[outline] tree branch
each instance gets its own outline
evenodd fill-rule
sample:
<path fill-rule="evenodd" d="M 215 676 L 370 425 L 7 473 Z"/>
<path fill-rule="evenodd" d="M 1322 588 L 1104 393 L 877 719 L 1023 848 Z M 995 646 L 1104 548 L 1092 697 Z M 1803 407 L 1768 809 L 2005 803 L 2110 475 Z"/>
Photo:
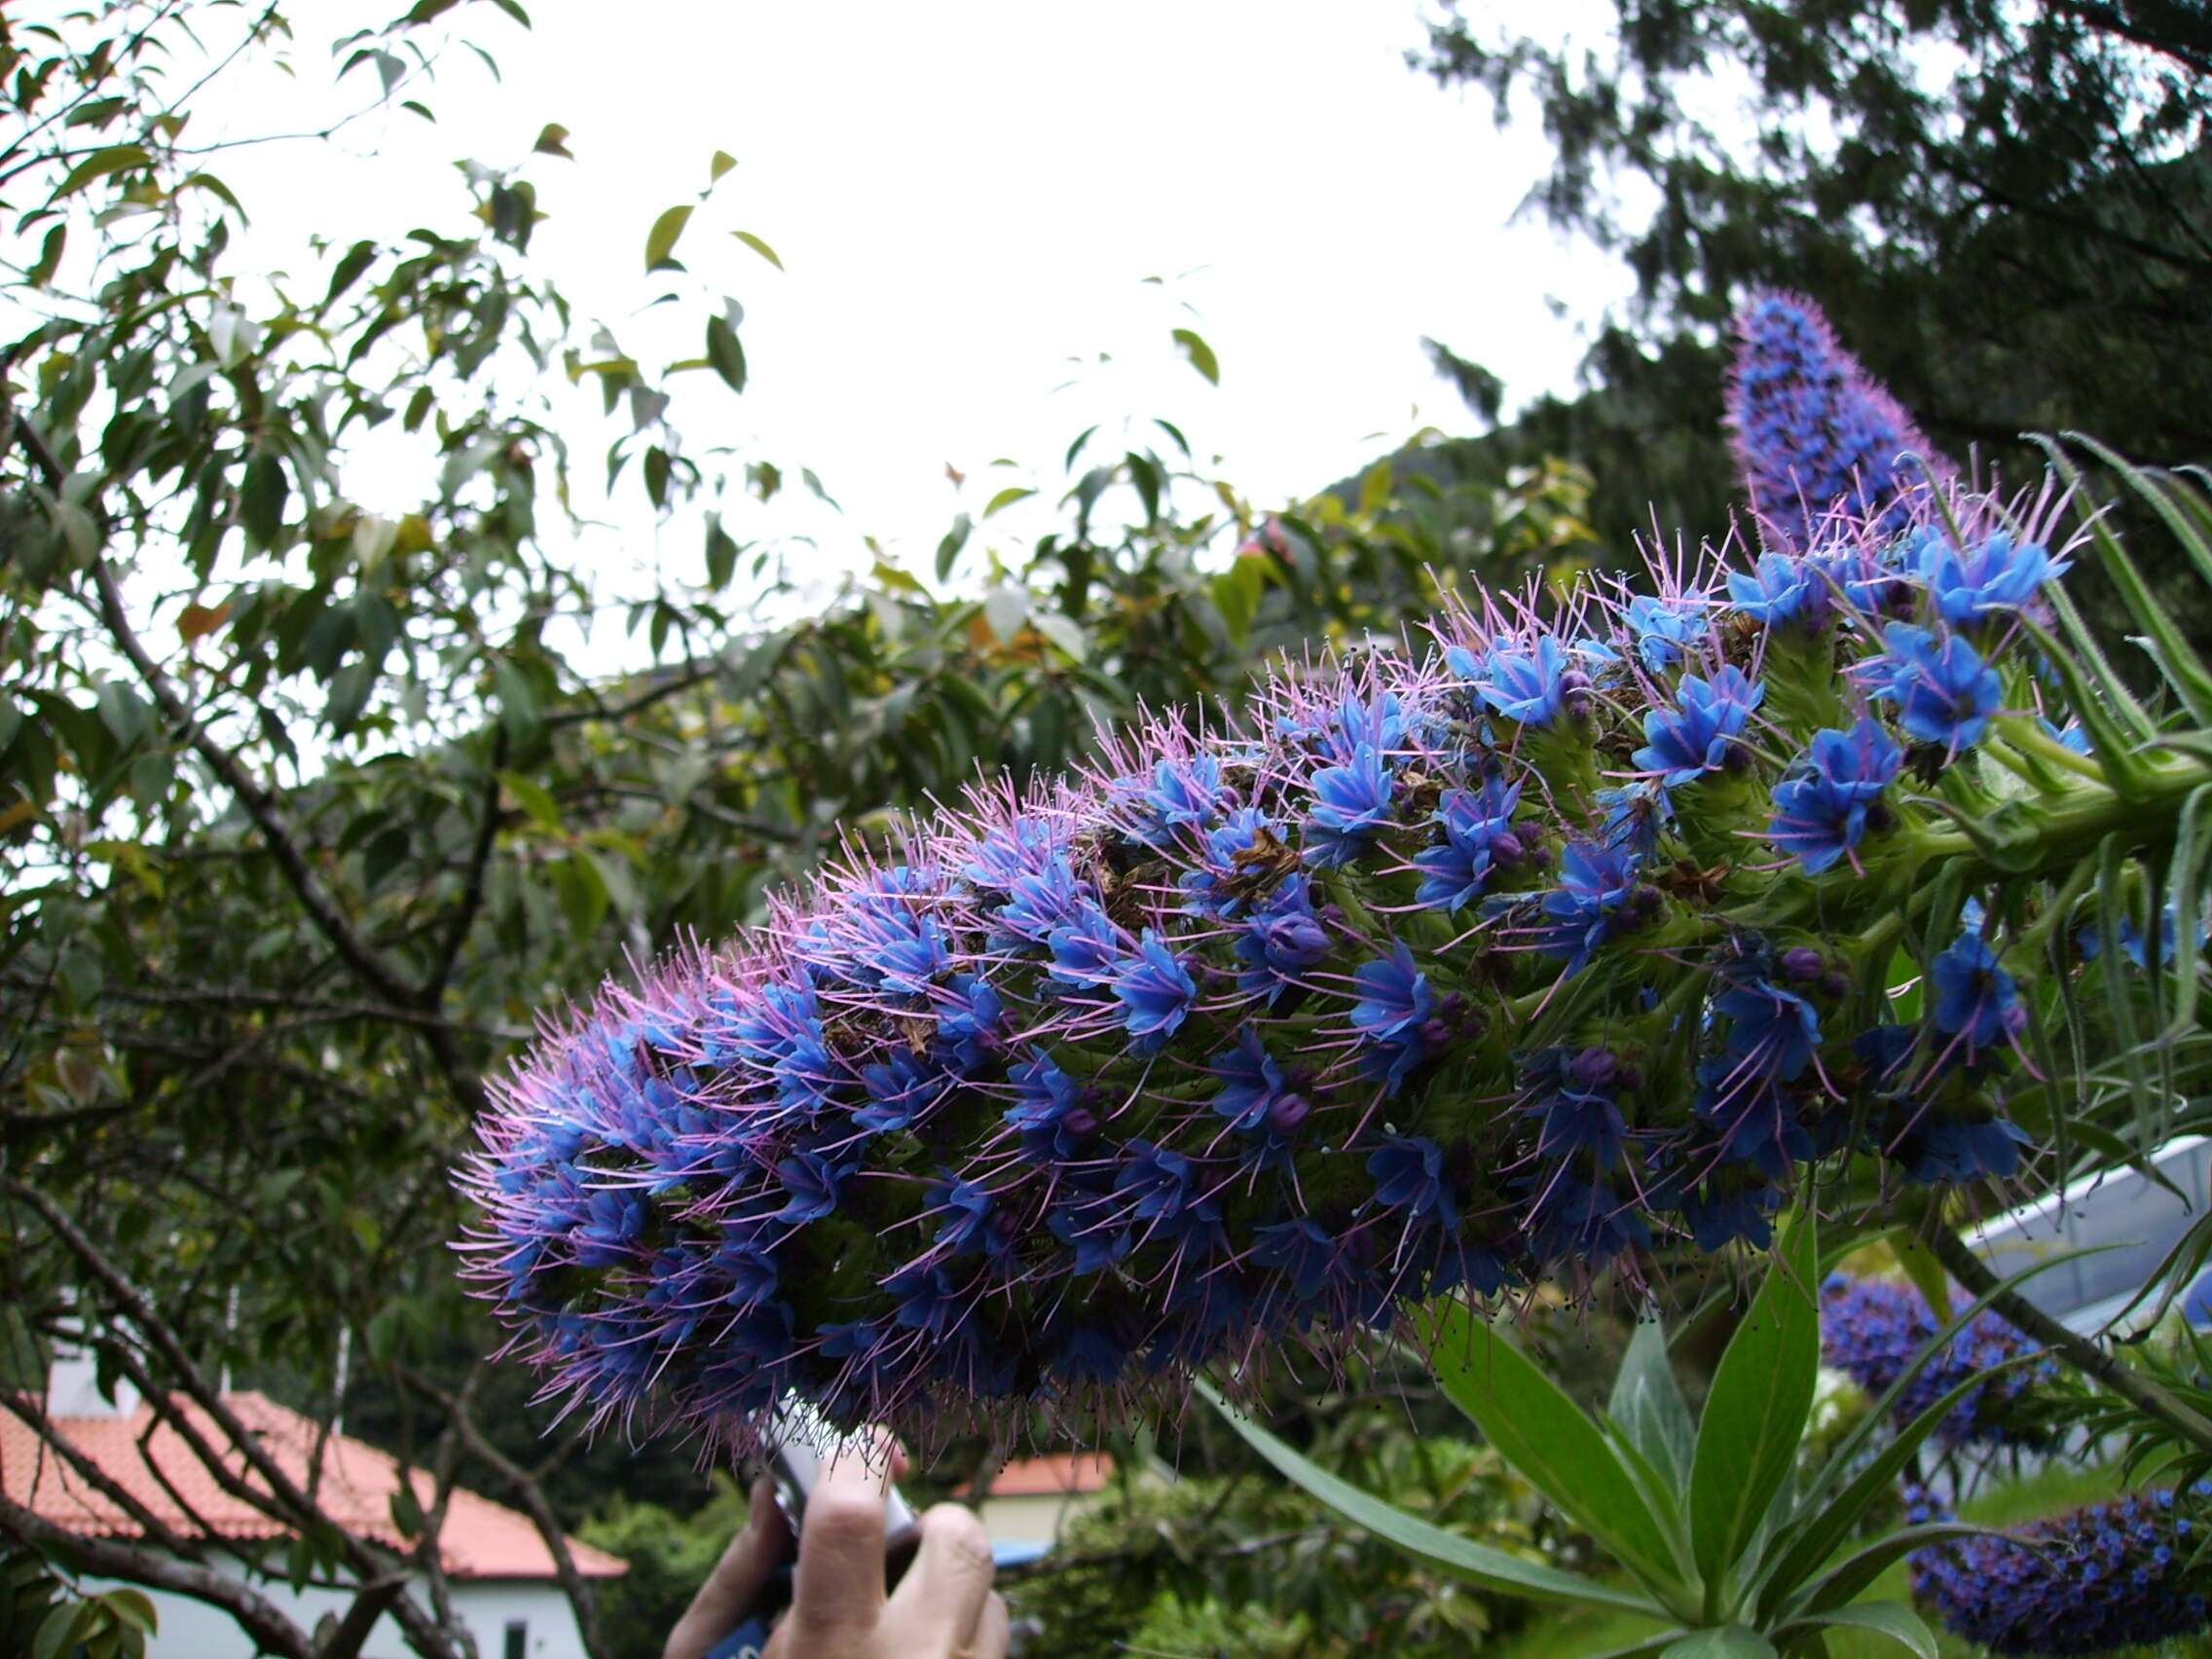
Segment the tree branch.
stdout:
<path fill-rule="evenodd" d="M 2099 1344 L 2077 1333 L 2027 1300 L 2016 1290 L 1998 1290 L 2000 1281 L 1982 1258 L 1937 1217 L 1933 1224 L 1923 1230 L 1923 1241 L 1944 1270 L 1978 1300 L 1987 1296 L 1991 1309 L 2049 1350 L 2059 1359 L 2136 1408 L 2182 1440 L 2206 1453 L 2212 1453 L 2212 1422 Z"/>
<path fill-rule="evenodd" d="M 459 903 L 421 997 L 422 1007 L 434 1011 L 443 999 L 444 992 L 482 903 L 485 875 L 496 841 L 499 815 L 500 774 L 509 754 L 509 738 L 503 724 L 496 728 L 477 834 Z"/>
<path fill-rule="evenodd" d="M 423 1009 L 425 987 L 408 983 L 357 931 L 317 877 L 271 793 L 246 769 L 237 754 L 217 742 L 187 704 L 171 679 L 147 650 L 131 623 L 112 569 L 103 553 L 95 551 L 89 564 L 100 619 L 166 719 L 236 797 L 255 825 L 297 901 L 354 976 L 383 1000 L 399 1008 Z M 436 1025 L 424 1027 L 424 1041 L 459 1103 L 473 1117 L 488 1105 L 482 1083 L 450 1032 Z M 31 422 L 18 411 L 13 420 L 14 431 L 52 488 L 58 491 L 67 476 L 56 456 Z"/>
<path fill-rule="evenodd" d="M 113 1479 L 55 1427 L 43 1411 L 37 1410 L 29 1403 L 32 1396 L 14 1389 L 0 1390 L 0 1406 L 27 1426 L 43 1446 L 50 1449 L 84 1480 L 131 1518 L 148 1539 L 181 1558 L 192 1559 L 197 1555 L 197 1545 L 176 1533 L 133 1493 Z"/>
<path fill-rule="evenodd" d="M 113 1539 L 65 1530 L 0 1494 L 0 1530 L 33 1547 L 66 1552 L 81 1567 L 97 1574 L 186 1597 L 225 1609 L 264 1652 L 287 1659 L 317 1659 L 312 1642 L 276 1605 L 244 1583 L 209 1567 L 145 1552 Z"/>
<path fill-rule="evenodd" d="M 102 621 L 168 720 L 238 799 L 257 827 L 291 890 L 313 921 L 356 977 L 387 1002 L 420 1007 L 421 991 L 397 974 L 358 933 L 320 882 L 276 807 L 274 795 L 249 774 L 236 754 L 215 740 L 193 714 L 166 671 L 152 658 L 129 621 L 116 578 L 104 556 L 96 553 L 89 563 Z"/>
<path fill-rule="evenodd" d="M 484 1437 L 465 1404 L 408 1367 L 399 1366 L 394 1372 L 401 1384 L 443 1409 L 450 1424 L 459 1428 L 468 1453 L 492 1470 L 519 1499 L 536 1527 L 554 1562 L 559 1580 L 573 1608 L 583 1645 L 593 1659 L 608 1659 L 608 1651 L 599 1626 L 595 1594 L 577 1567 L 563 1529 L 537 1482 Z"/>
<path fill-rule="evenodd" d="M 337 1526 L 288 1474 L 208 1382 L 176 1335 L 153 1309 L 150 1300 L 57 1205 L 41 1192 L 10 1177 L 0 1177 L 0 1191 L 37 1212 L 158 1353 L 191 1399 L 209 1419 L 266 1486 L 266 1497 L 302 1519 L 324 1525 L 340 1540 L 350 1571 L 363 1583 L 388 1575 L 398 1559 Z M 412 1644 L 428 1659 L 458 1659 L 452 1641 L 411 1598 L 402 1597 L 394 1610 Z M 210 1449 L 195 1449 L 218 1480 L 228 1472 Z M 140 1382 L 158 1411 L 165 1403 Z"/>

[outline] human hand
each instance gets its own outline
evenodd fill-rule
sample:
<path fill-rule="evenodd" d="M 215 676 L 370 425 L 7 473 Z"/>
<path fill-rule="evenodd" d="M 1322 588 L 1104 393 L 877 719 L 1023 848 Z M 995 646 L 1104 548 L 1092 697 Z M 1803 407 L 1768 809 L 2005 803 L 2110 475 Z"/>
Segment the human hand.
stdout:
<path fill-rule="evenodd" d="M 775 1628 L 764 1659 L 1005 1659 L 1010 1623 L 1003 1599 L 989 1590 L 994 1566 L 988 1538 L 974 1514 L 959 1505 L 940 1505 L 919 1517 L 915 1558 L 893 1594 L 885 1595 L 884 1494 L 906 1468 L 905 1456 L 887 1435 L 847 1448 L 830 1461 L 807 1502 L 792 1606 Z M 663 1659 L 701 1659 L 739 1622 L 791 1546 L 789 1529 L 765 1480 L 755 1489 L 751 1514 L 668 1639 Z"/>

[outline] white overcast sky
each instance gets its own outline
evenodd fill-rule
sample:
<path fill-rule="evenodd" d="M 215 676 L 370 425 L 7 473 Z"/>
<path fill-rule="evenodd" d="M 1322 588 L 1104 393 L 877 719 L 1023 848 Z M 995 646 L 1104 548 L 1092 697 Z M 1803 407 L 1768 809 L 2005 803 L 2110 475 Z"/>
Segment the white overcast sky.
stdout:
<path fill-rule="evenodd" d="M 811 530 L 829 566 L 855 564 L 867 533 L 921 569 L 953 512 L 1024 474 L 988 470 L 993 458 L 1014 457 L 1051 485 L 1068 439 L 1093 420 L 1165 415 L 1257 502 L 1288 500 L 1344 475 L 1425 424 L 1465 430 L 1470 418 L 1419 348 L 1432 335 L 1504 377 L 1509 402 L 1569 387 L 1592 325 L 1629 282 L 1613 259 L 1512 214 L 1549 157 L 1533 118 L 1497 131 L 1482 96 L 1441 89 L 1404 61 L 1423 38 L 1422 9 L 1407 0 L 941 4 L 537 0 L 531 33 L 479 3 L 457 14 L 499 57 L 502 82 L 454 51 L 426 94 L 440 122 L 382 114 L 350 127 L 336 143 L 235 150 L 221 165 L 255 212 L 253 256 L 293 270 L 310 233 L 346 237 L 457 222 L 456 157 L 513 164 L 549 121 L 567 126 L 575 162 L 531 162 L 546 219 L 533 247 L 588 316 L 606 317 L 629 345 L 681 318 L 665 357 L 698 352 L 699 304 L 636 314 L 657 289 L 641 269 L 645 231 L 663 207 L 695 196 L 717 148 L 739 158 L 679 249 L 696 277 L 744 301 L 752 386 L 741 400 L 693 376 L 677 410 L 690 442 L 814 468 L 846 510 L 834 520 L 792 504 L 738 531 Z M 359 70 L 333 102 L 326 42 L 362 16 L 359 0 L 307 0 L 294 8 L 296 79 L 251 78 L 207 110 L 196 137 L 317 125 L 375 90 Z M 1612 8 L 1515 2 L 1469 12 L 1544 32 L 1602 25 Z M 1168 342 L 1175 325 L 1196 326 L 1220 354 L 1219 389 L 1202 382 Z M 633 508 L 615 511 L 624 556 L 651 559 L 652 526 Z M 577 399 L 575 434 L 589 473 L 611 434 Z M 742 227 L 769 240 L 788 268 L 781 276 L 726 233 Z M 696 560 L 696 525 L 684 523 L 665 551 L 672 562 Z M 946 462 L 972 475 L 956 500 Z"/>

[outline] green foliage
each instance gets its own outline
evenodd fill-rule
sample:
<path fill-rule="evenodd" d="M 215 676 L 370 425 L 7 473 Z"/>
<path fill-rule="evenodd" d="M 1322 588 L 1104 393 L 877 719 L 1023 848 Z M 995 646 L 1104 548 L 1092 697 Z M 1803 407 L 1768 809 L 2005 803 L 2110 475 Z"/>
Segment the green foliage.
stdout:
<path fill-rule="evenodd" d="M 1447 498 L 1390 475 L 1342 512 L 1316 502 L 1271 521 L 1161 419 L 1092 429 L 1043 466 L 992 469 L 926 572 L 856 545 L 832 560 L 773 534 L 785 491 L 831 498 L 802 461 L 703 441 L 751 385 L 743 295 L 782 269 L 765 230 L 738 220 L 744 174 L 726 153 L 660 187 L 640 221 L 639 290 L 609 324 L 577 313 L 532 240 L 573 157 L 569 128 L 536 120 L 511 155 L 465 162 L 404 236 L 373 237 L 334 199 L 316 249 L 280 280 L 240 255 L 242 203 L 195 110 L 247 70 L 310 72 L 282 9 L 101 2 L 44 21 L 0 18 L 0 197 L 31 263 L 9 276 L 0 429 L 0 1300 L 37 1339 L 85 1340 L 160 1400 L 249 1377 L 318 1416 L 347 1394 L 350 1425 L 476 1487 L 567 1521 L 613 1483 L 670 1497 L 697 1481 L 684 1449 L 638 1463 L 614 1437 L 548 1456 L 519 1384 L 477 1375 L 490 1340 L 452 1283 L 450 1169 L 497 1070 L 535 1017 L 640 955 L 759 918 L 769 890 L 983 768 L 1023 776 L 1083 758 L 1097 727 L 1149 704 L 1237 699 L 1262 653 L 1399 630 L 1473 571 L 1505 579 L 1578 550 L 1583 479 L 1466 474 Z M 426 112 L 436 65 L 498 48 L 528 20 L 512 0 L 415 5 L 385 20 L 363 0 L 335 56 L 344 94 Z M 652 523 L 663 545 L 697 550 L 648 569 L 603 568 L 583 531 Z M 410 1592 L 398 1610 L 416 1646 L 450 1652 L 436 1608 Z M 647 301 L 693 355 L 659 361 L 637 341 Z M 1055 508 L 1033 540 L 1010 537 L 998 513 L 1034 494 Z M 358 1544 L 329 1544 L 326 1565 L 372 1577 L 390 1563 Z M 1223 367 L 1197 334 L 1161 341 L 1210 381 Z M 303 1535 L 330 1543 L 311 1493 L 280 1500 Z M 290 141 L 303 169 L 346 121 Z M 388 463 L 347 465 L 364 440 Z"/>
<path fill-rule="evenodd" d="M 661 1505 L 617 1496 L 579 1530 L 581 1539 L 628 1561 L 629 1570 L 602 1593 L 601 1608 L 610 1659 L 658 1659 L 668 1635 L 749 1513 L 749 1494 L 725 1473 L 715 1473 L 711 1499 L 691 1513 L 682 1516 Z"/>
<path fill-rule="evenodd" d="M 157 1609 L 143 1593 L 128 1586 L 92 1594 L 78 1590 L 38 1556 L 27 1551 L 0 1550 L 0 1659 L 143 1659 L 160 1627 Z"/>
<path fill-rule="evenodd" d="M 1425 1343 L 1437 1382 L 1511 1467 L 1630 1576 L 1634 1591 L 1589 1575 L 1515 1562 L 1448 1537 L 1401 1508 L 1324 1469 L 1207 1392 L 1240 1434 L 1270 1464 L 1351 1521 L 1493 1593 L 1572 1607 L 1633 1613 L 1668 1628 L 1640 1641 L 1634 1651 L 1684 1659 L 1707 1655 L 1819 1654 L 1830 1630 L 1860 1631 L 1934 1659 L 1936 1640 L 1906 1605 L 1863 1600 L 1866 1591 L 1912 1549 L 1972 1530 L 1935 1524 L 1862 1531 L 1911 1458 L 1978 1376 L 1946 1393 L 1874 1453 L 1870 1444 L 1893 1403 L 1986 1297 L 1944 1327 L 1868 1413 L 1808 1464 L 1802 1456 L 1814 1411 L 1820 1346 L 1817 1289 L 1822 1262 L 1811 1219 L 1802 1216 L 1784 1234 L 1763 1282 L 1722 1354 L 1701 1417 L 1694 1427 L 1659 1326 L 1646 1324 L 1630 1344 L 1606 1410 L 1587 1415 L 1501 1329 L 1450 1303 L 1437 1311 Z"/>
<path fill-rule="evenodd" d="M 1521 1622 L 1524 1608 L 1409 1557 L 1339 1519 L 1305 1491 L 1248 1472 L 1123 1480 L 1067 1525 L 1055 1554 L 1008 1589 L 1013 1612 L 1041 1621 L 1036 1650 L 1076 1659 L 1104 1659 L 1126 1651 L 1347 1654 L 1381 1649 L 1421 1658 L 1468 1652 Z M 1533 1492 L 1486 1448 L 1410 1429 L 1402 1407 L 1381 1401 L 1328 1418 L 1309 1448 L 1315 1459 L 1364 1486 L 1385 1492 L 1425 1526 L 1535 1566 L 1558 1547 L 1537 1528 Z"/>

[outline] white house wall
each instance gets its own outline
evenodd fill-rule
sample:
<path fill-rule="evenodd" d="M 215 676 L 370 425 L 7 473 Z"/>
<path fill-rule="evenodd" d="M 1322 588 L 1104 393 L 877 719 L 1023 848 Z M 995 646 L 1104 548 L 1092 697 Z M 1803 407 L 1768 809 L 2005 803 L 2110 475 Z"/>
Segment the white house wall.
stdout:
<path fill-rule="evenodd" d="M 586 1659 L 572 1612 L 557 1585 L 544 1581 L 462 1581 L 451 1584 L 455 1612 L 475 1638 L 479 1659 L 505 1659 L 504 1629 L 512 1621 L 526 1624 L 525 1659 Z M 152 1659 L 253 1659 L 256 1649 L 228 1613 L 210 1604 L 159 1591 L 146 1591 L 159 1612 L 159 1633 L 148 1647 Z M 256 1581 L 254 1587 L 283 1614 L 311 1635 L 324 1614 L 342 1617 L 352 1598 L 341 1592 L 312 1587 L 297 1592 L 282 1581 Z M 397 1622 L 388 1614 L 379 1621 L 361 1651 L 362 1659 L 414 1659 Z M 212 1563 L 235 1578 L 246 1577 L 235 1563 Z M 419 1603 L 427 1606 L 427 1593 L 419 1579 L 411 1588 Z M 116 1581 L 87 1579 L 88 1589 L 116 1588 Z"/>

